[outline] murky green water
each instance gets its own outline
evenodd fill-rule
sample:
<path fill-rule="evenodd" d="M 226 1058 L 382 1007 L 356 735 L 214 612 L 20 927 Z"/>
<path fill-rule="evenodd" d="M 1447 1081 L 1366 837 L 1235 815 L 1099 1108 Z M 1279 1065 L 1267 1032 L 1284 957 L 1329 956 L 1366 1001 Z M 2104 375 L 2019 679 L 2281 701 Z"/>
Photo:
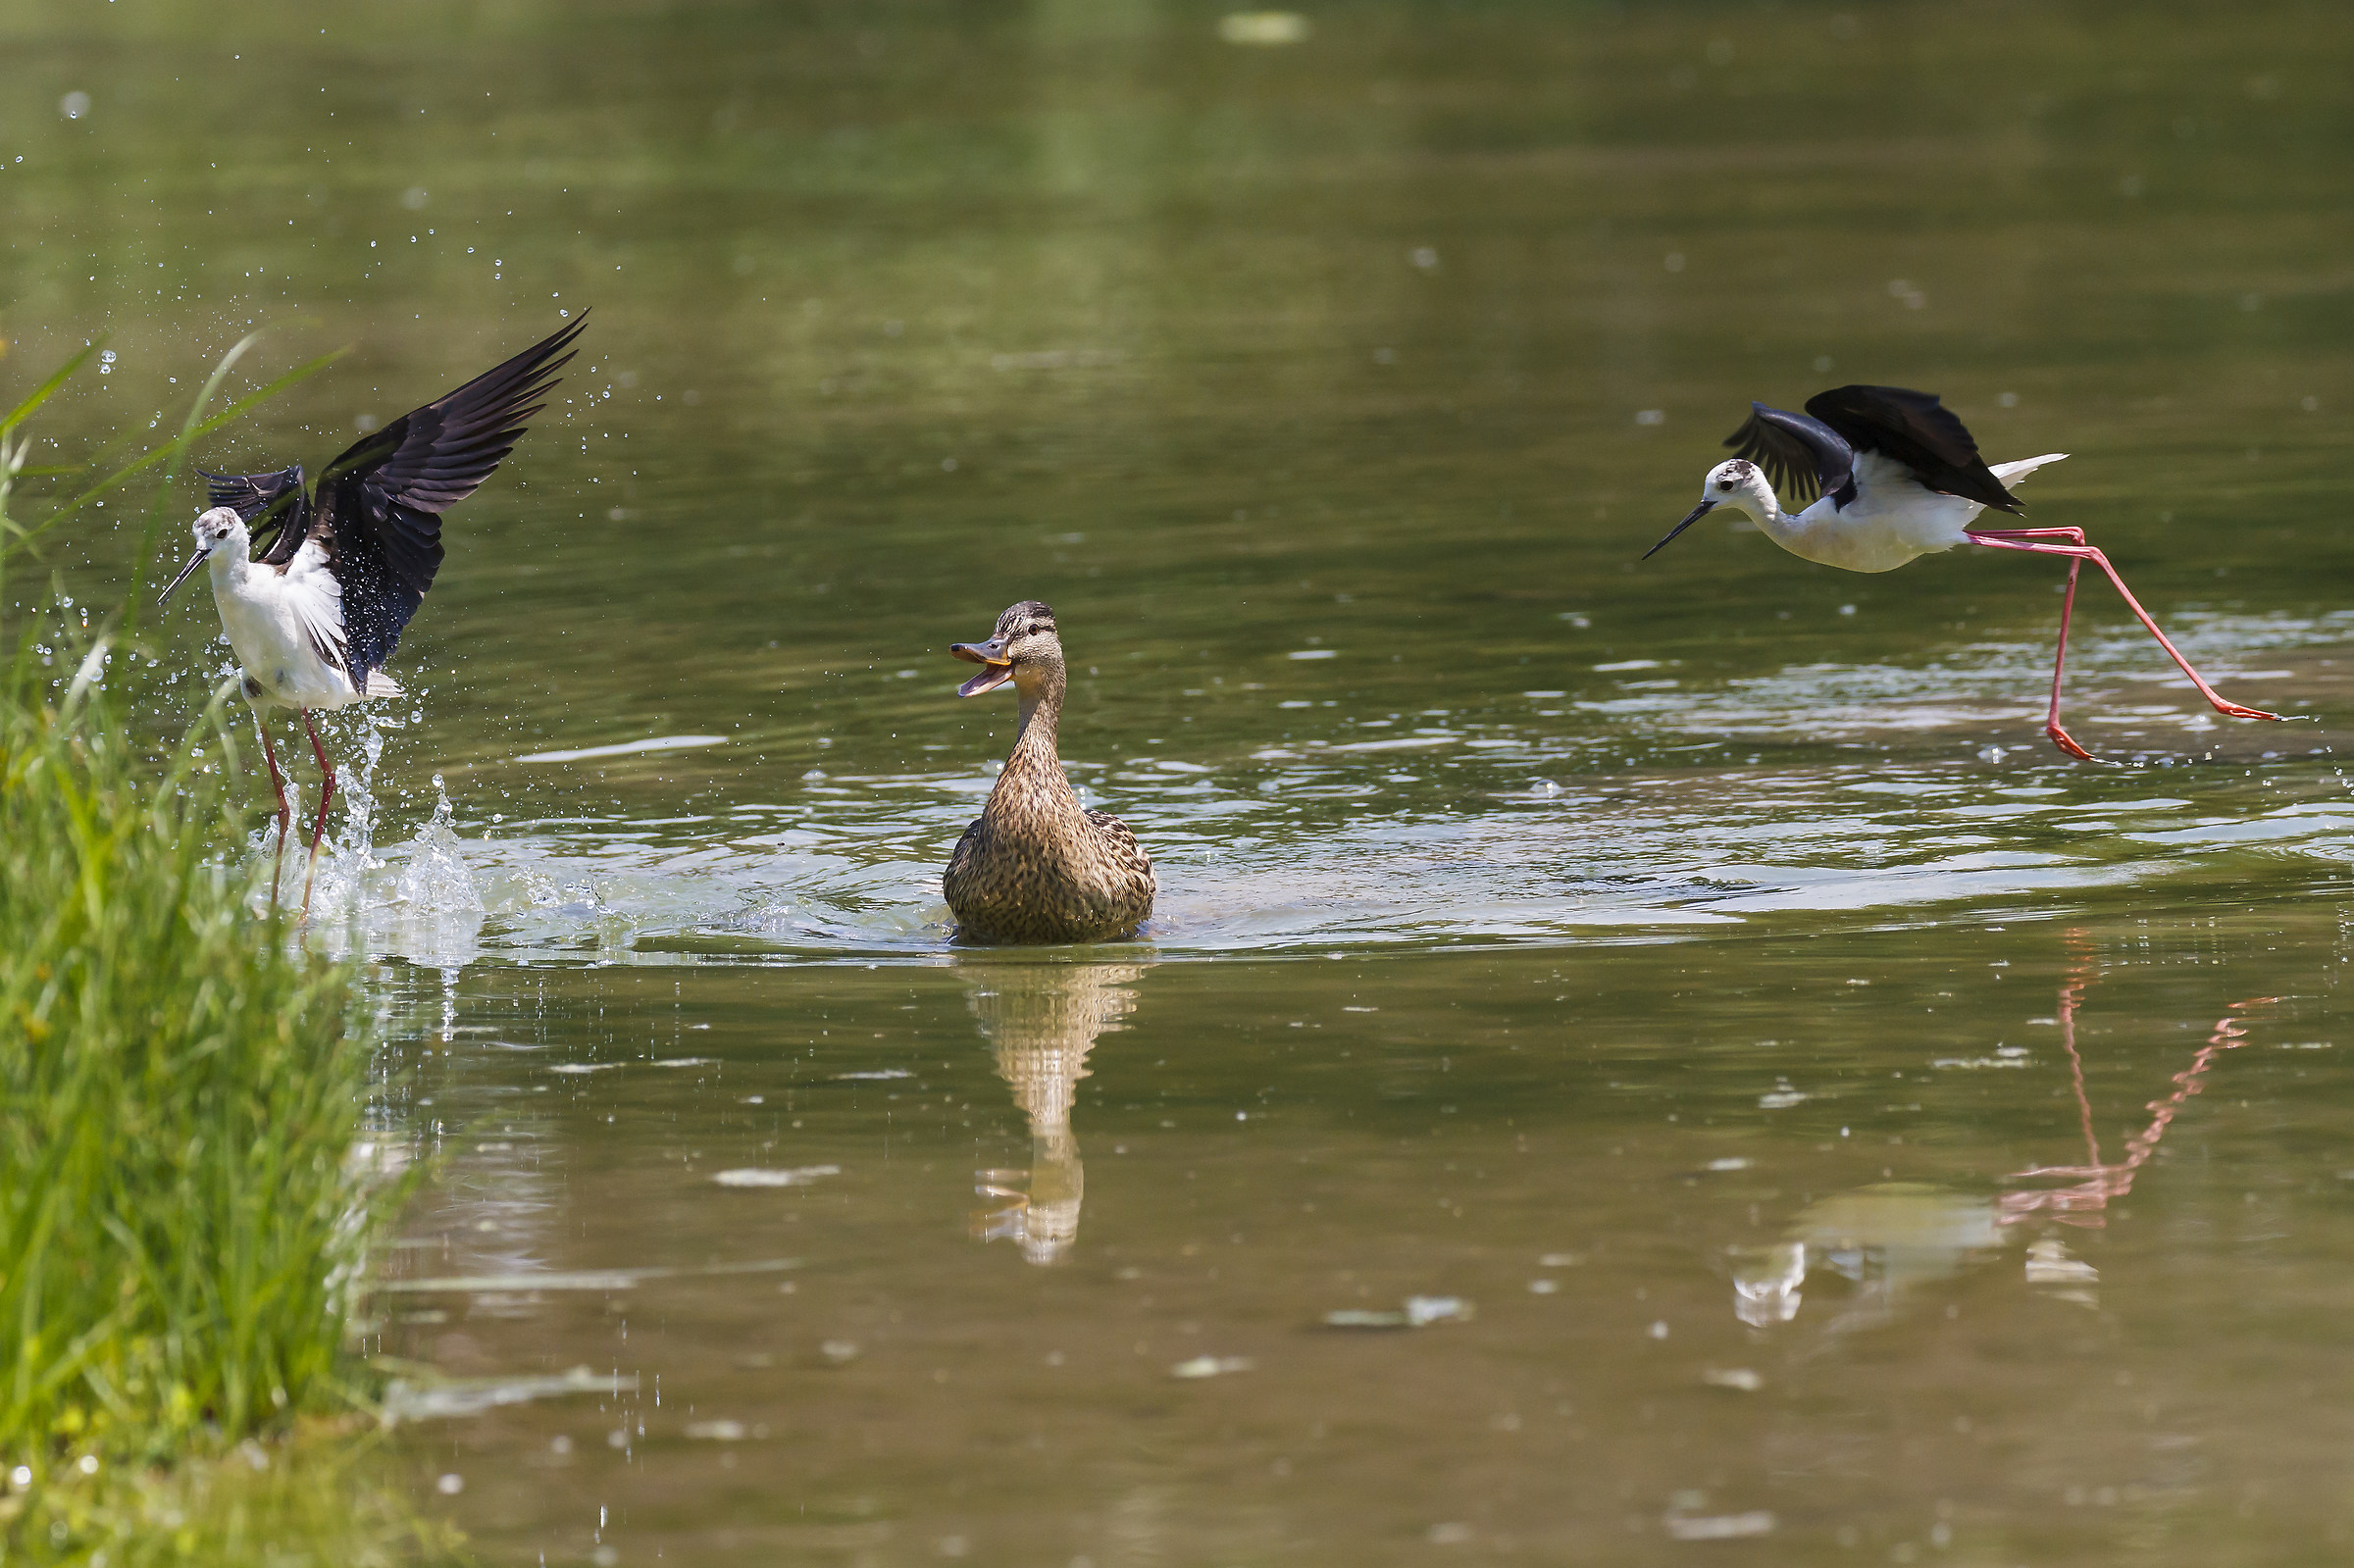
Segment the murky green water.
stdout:
<path fill-rule="evenodd" d="M 601 1384 L 409 1428 L 417 1490 L 495 1562 L 1380 1563 L 1510 1551 L 1568 1561 L 2304 1562 L 2344 1549 L 2350 1204 L 2336 1004 L 2354 809 L 2333 759 L 2354 629 L 2335 481 L 2348 431 L 2349 36 L 2328 8 L 1365 6 L 1318 13 L 1295 46 L 1224 43 L 1215 6 L 413 8 L 403 12 L 123 4 L 0 22 L 20 107 L 0 112 L 5 370 L 24 380 L 103 327 L 120 358 L 49 425 L 67 454 L 146 424 L 252 322 L 257 379 L 343 341 L 357 352 L 203 454 L 208 466 L 320 460 L 587 306 L 591 349 L 501 477 L 450 519 L 451 558 L 399 661 L 420 700 L 382 719 L 371 821 L 323 871 L 324 939 L 365 953 L 393 1035 L 385 1130 L 445 1156 L 388 1276 L 380 1345 L 454 1377 Z M 2072 668 L 2072 726 L 2120 767 L 2067 764 L 2039 736 L 2059 574 L 2035 561 L 1932 559 L 1886 578 L 1828 573 L 1712 524 L 1639 569 L 1754 396 L 1787 405 L 1847 379 L 1937 388 L 1998 458 L 2070 451 L 2026 488 L 2037 524 L 2085 526 L 2226 693 L 2318 723 L 2217 722 L 2096 588 Z M 937 874 L 1011 735 L 1010 703 L 957 702 L 946 649 L 1026 596 L 1055 604 L 1077 678 L 1062 749 L 1087 796 L 1129 820 L 1159 862 L 1163 902 L 1143 942 L 1044 955 L 949 950 Z M 201 597 L 170 623 L 196 667 L 221 660 Z M 62 564 L 97 593 L 128 554 L 120 534 Z M 1422 1328 L 1331 1327 L 1419 1298 Z"/>

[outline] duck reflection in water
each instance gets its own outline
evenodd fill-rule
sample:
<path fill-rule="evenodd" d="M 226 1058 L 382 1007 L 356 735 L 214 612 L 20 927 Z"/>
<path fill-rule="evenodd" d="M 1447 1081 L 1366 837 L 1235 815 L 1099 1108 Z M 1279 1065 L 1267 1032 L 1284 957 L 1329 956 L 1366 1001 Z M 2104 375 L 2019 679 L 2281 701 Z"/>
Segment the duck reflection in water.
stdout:
<path fill-rule="evenodd" d="M 1078 1081 L 1087 1075 L 1086 1058 L 1100 1035 L 1121 1029 L 1139 999 L 1129 986 L 1143 975 L 1145 965 L 995 962 L 967 966 L 968 1005 L 994 1050 L 996 1066 L 1030 1124 L 1032 1154 L 1029 1172 L 983 1170 L 977 1191 L 989 1204 L 975 1216 L 974 1233 L 982 1240 L 1014 1239 L 1032 1264 L 1056 1263 L 1075 1243 L 1084 1192 L 1084 1172 L 1071 1120 Z"/>
<path fill-rule="evenodd" d="M 1859 1286 L 1858 1299 L 1829 1325 L 1832 1333 L 1892 1319 L 1907 1291 L 1951 1275 L 2005 1246 L 2016 1227 L 2040 1217 L 2074 1228 L 2103 1228 L 2108 1204 L 2128 1194 L 2139 1170 L 2154 1157 L 2167 1131 L 2221 1055 L 2244 1042 L 2247 1014 L 2277 998 L 2253 998 L 2232 1003 L 2184 1070 L 2173 1076 L 2174 1092 L 2149 1103 L 2150 1123 L 2125 1142 L 2123 1161 L 2103 1162 L 2074 1036 L 2075 1015 L 2096 976 L 2086 962 L 2060 990 L 2058 1020 L 2089 1159 L 2081 1166 L 2033 1167 L 2003 1178 L 2008 1189 L 1989 1199 L 1921 1183 L 1894 1182 L 1871 1185 L 1819 1201 L 1803 1210 L 1781 1243 L 1736 1256 L 1733 1306 L 1740 1321 L 1761 1328 L 1791 1321 L 1800 1310 L 1804 1281 L 1813 1269 L 1826 1266 Z M 2048 1235 L 2028 1245 L 2024 1273 L 2029 1286 L 2058 1287 L 2063 1297 L 2090 1305 L 2097 1272 L 2091 1265 L 2070 1257 L 2062 1240 Z"/>

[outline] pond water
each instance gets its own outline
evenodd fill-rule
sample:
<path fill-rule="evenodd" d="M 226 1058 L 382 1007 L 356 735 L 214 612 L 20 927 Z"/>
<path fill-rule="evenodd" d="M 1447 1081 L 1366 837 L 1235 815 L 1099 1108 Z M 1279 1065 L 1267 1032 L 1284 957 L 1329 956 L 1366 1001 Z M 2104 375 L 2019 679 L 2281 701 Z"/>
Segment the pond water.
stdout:
<path fill-rule="evenodd" d="M 449 561 L 394 664 L 416 700 L 326 727 L 348 767 L 379 751 L 321 869 L 319 942 L 361 958 L 387 1035 L 384 1134 L 437 1159 L 376 1298 L 369 1348 L 411 1364 L 397 1461 L 486 1563 L 1392 1563 L 1512 1552 L 1577 1562 L 2306 1560 L 2346 1548 L 2354 1073 L 2337 1053 L 2354 802 L 2334 757 L 2354 644 L 2336 475 L 2349 432 L 2350 34 L 2318 7 L 1362 5 L 1236 43 L 1201 5 L 410 7 L 397 28 L 348 10 L 122 2 L 5 22 L 29 108 L 0 114 L 8 368 L 28 379 L 101 329 L 118 358 L 42 417 L 66 460 L 164 417 L 248 327 L 267 327 L 236 386 L 348 342 L 355 352 L 204 447 L 206 467 L 308 465 L 589 307 L 586 352 L 501 475 L 448 519 Z M 1882 578 L 1817 569 L 1713 519 L 1647 563 L 1753 396 L 1784 406 L 1849 379 L 1935 388 L 1997 459 L 2068 451 L 2025 488 L 2034 524 L 2084 526 L 2223 691 L 2301 723 L 2217 719 L 2098 586 L 2084 591 L 2067 711 L 2103 765 L 2069 763 L 2040 737 L 2061 574 L 2043 561 L 1934 558 Z M 938 874 L 1012 736 L 1009 699 L 957 701 L 947 648 L 1026 596 L 1053 603 L 1074 667 L 1065 761 L 1155 855 L 1162 900 L 1140 941 L 1032 953 L 952 947 Z M 184 708 L 227 657 L 201 593 L 161 621 Z M 130 517 L 52 563 L 92 598 L 123 581 Z"/>

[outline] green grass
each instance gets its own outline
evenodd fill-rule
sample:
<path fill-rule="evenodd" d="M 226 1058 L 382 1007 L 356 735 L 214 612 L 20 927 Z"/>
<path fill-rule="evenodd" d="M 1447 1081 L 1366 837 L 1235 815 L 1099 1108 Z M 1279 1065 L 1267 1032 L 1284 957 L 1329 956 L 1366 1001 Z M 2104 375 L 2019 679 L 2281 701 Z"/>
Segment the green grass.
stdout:
<path fill-rule="evenodd" d="M 35 652 L 28 637 L 0 679 L 0 1454 L 43 1457 L 88 1442 L 163 1455 L 211 1431 L 240 1437 L 273 1418 L 333 1399 L 348 1287 L 360 1264 L 369 1209 L 362 1176 L 349 1163 L 360 1130 L 370 1048 L 346 1029 L 345 972 L 293 946 L 278 918 L 252 916 L 241 843 L 226 808 L 233 743 L 217 702 L 160 761 L 142 754 L 97 677 L 109 646 L 102 638 L 77 664 Z"/>
<path fill-rule="evenodd" d="M 311 1560 L 361 1561 L 405 1528 L 358 1530 L 369 1504 L 294 1502 L 341 1494 L 347 1462 L 286 1438 L 366 1409 L 344 1340 L 369 1243 L 398 1194 L 360 1160 L 372 1050 L 351 1022 L 348 970 L 306 951 L 278 911 L 257 915 L 259 884 L 232 809 L 239 752 L 223 688 L 175 739 L 159 739 L 141 677 L 149 663 L 121 613 L 92 628 L 53 598 L 47 609 L 18 617 L 0 650 L 0 1566 L 25 1561 L 237 1561 L 278 1538 L 305 1539 Z M 0 553 L 39 536 L 5 516 L 24 448 L 7 440 L 26 409 L 0 423 Z M 282 1484 L 298 1451 L 306 1474 L 331 1486 Z"/>
<path fill-rule="evenodd" d="M 202 1459 L 185 1459 L 168 1468 L 76 1470 L 37 1489 L 13 1496 L 0 1487 L 0 1565 L 35 1564 L 100 1568 L 389 1568 L 393 1565 L 456 1564 L 465 1561 L 456 1533 L 422 1516 L 390 1476 L 384 1445 L 374 1439 L 319 1432 L 284 1442 L 247 1442 Z"/>

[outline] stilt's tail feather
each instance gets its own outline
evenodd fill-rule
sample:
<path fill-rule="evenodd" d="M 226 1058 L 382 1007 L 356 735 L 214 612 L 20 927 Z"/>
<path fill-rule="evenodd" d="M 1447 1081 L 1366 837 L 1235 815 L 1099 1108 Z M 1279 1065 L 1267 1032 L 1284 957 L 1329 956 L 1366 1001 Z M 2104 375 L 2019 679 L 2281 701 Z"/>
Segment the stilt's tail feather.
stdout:
<path fill-rule="evenodd" d="M 2048 453 L 2035 457 L 1992 465 L 1990 470 L 2007 487 L 2026 478 L 2042 466 L 2063 460 L 2070 454 L 2062 453 Z"/>

